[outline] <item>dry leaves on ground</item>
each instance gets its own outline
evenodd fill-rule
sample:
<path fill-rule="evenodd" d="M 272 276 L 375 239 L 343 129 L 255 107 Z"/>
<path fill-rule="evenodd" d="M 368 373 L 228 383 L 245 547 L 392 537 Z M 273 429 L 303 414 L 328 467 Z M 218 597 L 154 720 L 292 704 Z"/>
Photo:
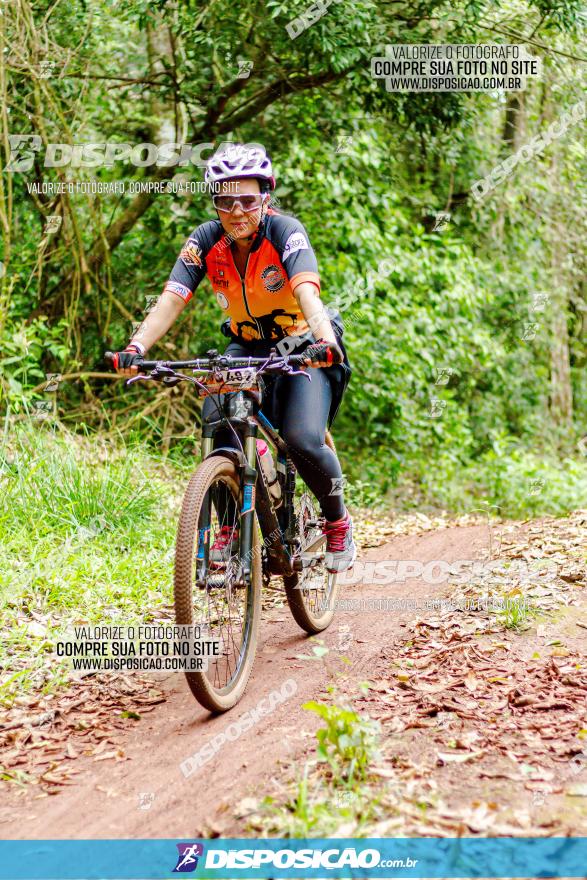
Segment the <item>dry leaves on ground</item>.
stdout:
<path fill-rule="evenodd" d="M 43 698 L 33 696 L 19 700 L 19 704 L 0 713 L 0 774 L 5 780 L 38 784 L 43 792 L 50 794 L 57 793 L 63 785 L 71 784 L 73 776 L 80 772 L 73 764 L 81 756 L 91 757 L 94 761 L 125 760 L 125 754 L 120 744 L 121 734 L 158 704 L 165 701 L 165 695 L 147 679 L 138 675 L 128 676 L 112 674 L 108 676 L 85 676 L 83 680 L 72 685 L 66 692 Z"/>
<path fill-rule="evenodd" d="M 385 765 L 376 768 L 375 775 L 388 779 L 380 811 L 400 810 L 403 828 L 409 833 L 445 835 L 475 833 L 539 835 L 572 832 L 561 817 L 546 814 L 538 817 L 532 807 L 531 795 L 565 794 L 583 798 L 587 792 L 587 657 L 584 651 L 567 649 L 556 638 L 546 647 L 505 629 L 497 614 L 482 607 L 468 611 L 467 600 L 505 596 L 523 598 L 539 613 L 580 602 L 587 582 L 584 561 L 587 512 L 579 511 L 566 518 L 531 523 L 526 527 L 508 523 L 498 536 L 500 560 L 524 559 L 531 567 L 537 560 L 549 562 L 530 577 L 504 570 L 498 575 L 486 572 L 451 594 L 451 610 L 418 618 L 407 626 L 406 639 L 383 649 L 372 672 L 369 691 L 353 702 L 381 723 Z M 503 803 L 482 800 L 483 780 L 510 786 Z"/>

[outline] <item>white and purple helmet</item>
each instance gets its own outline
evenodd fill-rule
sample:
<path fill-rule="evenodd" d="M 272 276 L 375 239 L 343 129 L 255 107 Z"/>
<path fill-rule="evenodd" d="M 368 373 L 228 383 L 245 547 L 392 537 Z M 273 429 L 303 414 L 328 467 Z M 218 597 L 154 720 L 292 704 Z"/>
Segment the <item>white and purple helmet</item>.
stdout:
<path fill-rule="evenodd" d="M 212 192 L 220 182 L 237 178 L 254 178 L 259 180 L 262 192 L 275 189 L 276 183 L 273 174 L 271 161 L 267 155 L 265 148 L 258 144 L 223 144 L 208 161 L 205 174 L 205 181 Z"/>

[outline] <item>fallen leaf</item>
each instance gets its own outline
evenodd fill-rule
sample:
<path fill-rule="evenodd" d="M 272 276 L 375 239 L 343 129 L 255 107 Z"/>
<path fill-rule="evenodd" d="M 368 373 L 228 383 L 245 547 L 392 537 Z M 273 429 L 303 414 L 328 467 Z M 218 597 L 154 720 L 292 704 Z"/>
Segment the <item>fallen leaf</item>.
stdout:
<path fill-rule="evenodd" d="M 120 748 L 109 752 L 105 752 L 101 754 L 96 757 L 94 757 L 94 761 L 99 761 L 106 760 L 110 759 L 121 760 L 125 758 L 125 752 Z"/>
<path fill-rule="evenodd" d="M 380 767 L 375 767 L 370 770 L 370 772 L 377 776 L 384 778 L 397 778 L 398 774 L 396 770 Z"/>
<path fill-rule="evenodd" d="M 465 763 L 481 757 L 485 754 L 485 750 L 477 750 L 479 751 L 470 752 L 465 754 L 461 753 L 445 753 L 437 752 L 438 765 L 441 765 L 451 763 Z"/>
<path fill-rule="evenodd" d="M 473 672 L 471 671 L 466 674 L 465 679 L 465 686 L 470 692 L 474 693 L 479 686 L 478 680 Z"/>
<path fill-rule="evenodd" d="M 390 682 L 386 680 L 377 680 L 372 682 L 368 682 L 368 689 L 381 693 L 387 693 L 390 689 Z"/>
<path fill-rule="evenodd" d="M 257 811 L 259 802 L 256 798 L 250 797 L 246 797 L 238 803 L 235 809 L 235 815 L 240 818 L 247 816 Z"/>

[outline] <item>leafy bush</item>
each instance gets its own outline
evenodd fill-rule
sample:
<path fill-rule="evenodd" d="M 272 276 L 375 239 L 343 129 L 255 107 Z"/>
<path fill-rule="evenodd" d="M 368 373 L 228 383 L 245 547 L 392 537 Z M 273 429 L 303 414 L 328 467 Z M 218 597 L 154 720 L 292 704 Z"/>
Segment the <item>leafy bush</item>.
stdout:
<path fill-rule="evenodd" d="M 549 515 L 564 515 L 587 504 L 587 460 L 566 458 L 561 461 L 551 453 L 538 454 L 510 445 L 497 445 L 473 464 L 461 465 L 445 456 L 437 460 L 433 467 L 421 475 L 423 488 L 428 497 L 450 510 L 470 511 L 483 502 L 501 516 L 514 517 Z"/>

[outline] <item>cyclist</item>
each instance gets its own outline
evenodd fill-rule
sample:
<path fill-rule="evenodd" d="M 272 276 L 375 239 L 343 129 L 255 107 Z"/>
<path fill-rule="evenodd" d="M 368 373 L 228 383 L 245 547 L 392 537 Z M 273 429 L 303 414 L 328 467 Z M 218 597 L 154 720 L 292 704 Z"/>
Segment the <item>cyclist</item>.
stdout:
<path fill-rule="evenodd" d="M 270 192 L 276 187 L 271 162 L 262 146 L 224 145 L 208 161 L 205 177 L 218 218 L 202 224 L 189 235 L 155 308 L 147 316 L 140 329 L 123 352 L 119 352 L 118 371 L 126 376 L 135 373 L 145 352 L 164 335 L 192 297 L 203 278 L 208 274 L 218 303 L 228 316 L 221 330 L 231 340 L 224 353 L 236 357 L 264 357 L 275 347 L 283 353 L 303 353 L 309 348 L 307 365 L 322 367 L 311 371 L 311 382 L 304 375 L 282 376 L 270 382 L 269 394 L 264 397 L 263 411 L 279 429 L 297 470 L 318 501 L 325 521 L 326 550 L 325 563 L 329 571 L 341 572 L 352 566 L 356 556 L 351 517 L 344 506 L 341 468 L 335 452 L 325 443 L 325 431 L 334 419 L 351 372 L 342 340 L 343 324 L 337 312 L 330 320 L 320 299 L 320 283 L 316 258 L 303 225 L 294 217 L 280 213 L 270 206 Z M 211 548 L 211 561 L 219 563 L 228 559 L 238 542 L 238 530 L 224 525 Z M 216 445 L 235 446 L 235 438 L 227 428 L 216 432 Z M 205 398 L 202 419 L 214 421 L 216 408 L 212 398 Z"/>

